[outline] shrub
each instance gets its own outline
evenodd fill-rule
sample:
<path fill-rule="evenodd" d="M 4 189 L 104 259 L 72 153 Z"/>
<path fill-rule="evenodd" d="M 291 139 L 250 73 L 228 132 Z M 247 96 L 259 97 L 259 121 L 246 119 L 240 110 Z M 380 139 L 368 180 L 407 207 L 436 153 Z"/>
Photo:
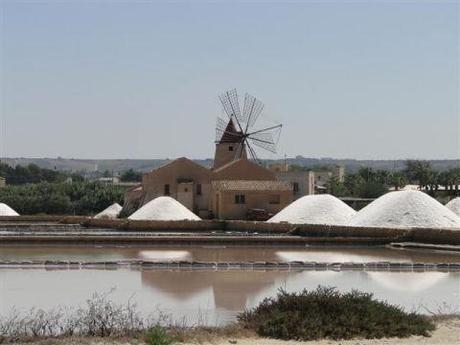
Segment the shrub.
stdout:
<path fill-rule="evenodd" d="M 238 315 L 238 321 L 242 326 L 253 330 L 260 336 L 287 340 L 291 339 L 300 340 L 313 340 L 325 338 L 336 339 L 348 339 L 357 337 L 366 338 L 399 337 L 407 337 L 411 335 L 419 335 L 428 336 L 430 331 L 434 330 L 434 324 L 425 317 L 412 313 L 406 313 L 399 307 L 375 300 L 372 294 L 355 291 L 342 294 L 333 288 L 320 287 L 312 291 L 304 290 L 299 293 L 290 293 L 280 290 L 276 298 L 268 298 L 261 302 L 255 309 L 244 312 Z"/>
<path fill-rule="evenodd" d="M 174 339 L 167 334 L 166 330 L 162 327 L 158 325 L 157 325 L 146 332 L 145 337 L 145 342 L 149 345 L 170 345 L 174 343 Z"/>

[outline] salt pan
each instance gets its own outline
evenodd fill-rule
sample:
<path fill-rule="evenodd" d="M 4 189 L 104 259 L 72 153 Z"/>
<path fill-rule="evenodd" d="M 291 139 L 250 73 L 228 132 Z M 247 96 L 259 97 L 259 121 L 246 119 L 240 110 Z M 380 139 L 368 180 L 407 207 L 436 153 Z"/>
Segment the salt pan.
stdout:
<path fill-rule="evenodd" d="M 201 219 L 176 200 L 170 197 L 165 196 L 161 196 L 152 200 L 143 206 L 129 217 L 128 219 L 133 220 L 162 220 L 166 221 L 171 220 L 201 220 Z"/>
<path fill-rule="evenodd" d="M 460 217 L 460 197 L 458 197 L 451 200 L 451 201 L 446 204 L 446 207 L 456 214 Z"/>
<path fill-rule="evenodd" d="M 9 206 L 7 204 L 1 203 L 0 204 L 0 216 L 19 216 L 19 214 Z"/>
<path fill-rule="evenodd" d="M 122 206 L 117 203 L 115 203 L 105 209 L 101 212 L 94 216 L 94 218 L 101 219 L 117 219 L 122 209 Z"/>
<path fill-rule="evenodd" d="M 419 227 L 436 228 L 451 227 L 460 228 L 460 218 L 455 214 L 436 200 L 423 192 L 417 191 L 396 191 L 385 194 L 362 209 L 350 220 L 349 225 L 354 226 L 377 227 Z"/>
<path fill-rule="evenodd" d="M 305 196 L 295 201 L 286 207 L 270 219 L 267 222 L 274 223 L 285 222 L 293 224 L 315 224 L 338 225 L 345 225 L 356 212 L 353 209 L 337 198 L 328 194 L 322 194 L 320 195 L 311 195 Z"/>

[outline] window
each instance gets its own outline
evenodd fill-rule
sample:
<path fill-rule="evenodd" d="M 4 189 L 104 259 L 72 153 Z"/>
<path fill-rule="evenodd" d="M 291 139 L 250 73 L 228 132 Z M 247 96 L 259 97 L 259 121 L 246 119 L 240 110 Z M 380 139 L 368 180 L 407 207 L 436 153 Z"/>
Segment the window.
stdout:
<path fill-rule="evenodd" d="M 235 204 L 245 204 L 245 195 L 235 195 Z"/>
<path fill-rule="evenodd" d="M 170 186 L 169 184 L 165 184 L 164 187 L 164 195 L 170 195 Z"/>
<path fill-rule="evenodd" d="M 196 188 L 196 194 L 198 195 L 202 195 L 202 190 L 201 186 L 202 187 L 200 183 L 197 183 Z"/>
<path fill-rule="evenodd" d="M 184 188 L 184 192 L 188 192 L 188 188 Z"/>
<path fill-rule="evenodd" d="M 297 182 L 293 182 L 293 190 L 294 194 L 297 194 L 299 191 L 299 183 Z"/>
<path fill-rule="evenodd" d="M 233 146 L 229 146 L 228 149 L 229 151 L 233 151 Z"/>
<path fill-rule="evenodd" d="M 269 198 L 269 204 L 280 204 L 280 195 L 276 194 L 277 195 L 270 195 Z"/>

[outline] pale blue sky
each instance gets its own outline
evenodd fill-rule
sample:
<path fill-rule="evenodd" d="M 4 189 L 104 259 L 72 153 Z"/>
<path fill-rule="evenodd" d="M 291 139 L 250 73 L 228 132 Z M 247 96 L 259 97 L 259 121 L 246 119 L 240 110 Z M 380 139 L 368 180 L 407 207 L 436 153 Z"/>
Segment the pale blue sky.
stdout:
<path fill-rule="evenodd" d="M 459 3 L 455 1 L 358 1 L 242 3 L 231 2 L 85 1 L 4 1 L 0 2 L 2 15 L 1 32 L 1 112 L 2 122 L 1 155 L 33 157 L 116 158 L 213 157 L 215 117 L 221 112 L 217 94 L 232 87 L 251 93 L 266 104 L 265 115 L 284 124 L 279 147 L 279 157 L 290 156 L 385 159 L 390 158 L 459 158 Z"/>

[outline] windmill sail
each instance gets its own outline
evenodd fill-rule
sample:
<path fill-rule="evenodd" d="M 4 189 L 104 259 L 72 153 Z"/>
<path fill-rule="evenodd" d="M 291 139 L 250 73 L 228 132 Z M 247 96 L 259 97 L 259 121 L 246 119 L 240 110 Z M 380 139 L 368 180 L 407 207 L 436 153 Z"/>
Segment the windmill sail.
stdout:
<path fill-rule="evenodd" d="M 238 147 L 235 155 L 235 159 L 240 159 L 244 153 L 248 152 L 252 159 L 259 162 L 256 152 L 255 147 L 273 153 L 277 153 L 276 148 L 282 126 L 281 124 L 274 125 L 257 129 L 256 124 L 261 115 L 264 108 L 264 104 L 246 92 L 243 107 L 243 111 L 241 112 L 239 103 L 238 94 L 236 88 L 223 93 L 218 97 L 229 120 L 226 121 L 218 117 L 216 129 L 216 142 L 223 143 L 237 143 Z"/>

